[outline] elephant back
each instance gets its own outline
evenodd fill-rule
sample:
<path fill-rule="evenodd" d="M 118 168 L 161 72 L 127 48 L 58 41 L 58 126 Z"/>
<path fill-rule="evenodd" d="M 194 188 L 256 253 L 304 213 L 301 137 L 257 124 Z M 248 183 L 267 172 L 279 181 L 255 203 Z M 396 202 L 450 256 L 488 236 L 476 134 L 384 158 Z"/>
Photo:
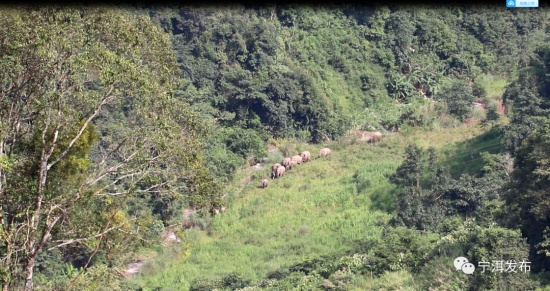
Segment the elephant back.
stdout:
<path fill-rule="evenodd" d="M 285 157 L 282 161 L 282 166 L 287 167 L 288 167 L 292 159 L 289 157 Z"/>
<path fill-rule="evenodd" d="M 282 167 L 282 166 L 278 168 L 277 169 L 277 177 L 280 177 L 284 175 L 286 169 L 284 168 L 286 167 Z"/>
<path fill-rule="evenodd" d="M 311 158 L 311 153 L 308 151 L 304 151 L 300 154 L 301 158 L 302 156 L 303 162 L 308 162 Z"/>
<path fill-rule="evenodd" d="M 300 155 L 296 155 L 292 157 L 292 160 L 296 161 L 297 164 L 301 164 L 302 162 L 302 157 Z"/>
<path fill-rule="evenodd" d="M 331 154 L 331 150 L 328 148 L 324 148 L 320 150 L 320 157 L 325 157 Z"/>

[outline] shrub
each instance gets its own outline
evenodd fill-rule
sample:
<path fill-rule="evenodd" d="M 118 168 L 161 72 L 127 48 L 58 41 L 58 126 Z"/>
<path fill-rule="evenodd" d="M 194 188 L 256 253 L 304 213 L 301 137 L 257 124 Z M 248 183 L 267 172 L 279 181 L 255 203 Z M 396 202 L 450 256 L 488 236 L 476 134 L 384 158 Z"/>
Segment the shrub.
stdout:
<path fill-rule="evenodd" d="M 234 290 L 239 288 L 243 288 L 250 284 L 250 281 L 248 280 L 243 279 L 240 275 L 234 272 L 232 272 L 225 276 L 221 281 L 222 287 L 229 288 L 231 289 L 229 290 Z"/>
<path fill-rule="evenodd" d="M 472 104 L 475 100 L 475 96 L 473 95 L 471 86 L 467 82 L 463 81 L 454 81 L 449 87 L 445 88 L 442 94 L 444 100 L 448 105 L 449 113 L 455 116 L 462 121 L 469 116 L 472 109 Z"/>
<path fill-rule="evenodd" d="M 229 150 L 236 154 L 244 159 L 248 158 L 250 156 L 255 156 L 254 162 L 258 161 L 262 158 L 267 156 L 267 153 L 265 149 L 264 143 L 261 139 L 259 134 L 255 130 L 249 129 L 245 129 L 234 127 L 224 128 L 220 130 L 221 137 L 223 141 Z"/>
<path fill-rule="evenodd" d="M 191 284 L 189 291 L 210 291 L 219 288 L 221 284 L 217 281 L 207 279 L 203 278 L 199 278 L 194 280 Z"/>
<path fill-rule="evenodd" d="M 380 241 L 374 244 L 374 248 L 369 252 L 368 263 L 363 264 L 370 267 L 370 271 L 380 275 L 385 271 L 396 271 L 406 269 L 413 270 L 417 269 L 426 263 L 431 257 L 437 238 L 435 235 L 423 235 L 417 230 L 410 229 L 403 227 L 390 228 L 386 229 L 384 234 Z"/>

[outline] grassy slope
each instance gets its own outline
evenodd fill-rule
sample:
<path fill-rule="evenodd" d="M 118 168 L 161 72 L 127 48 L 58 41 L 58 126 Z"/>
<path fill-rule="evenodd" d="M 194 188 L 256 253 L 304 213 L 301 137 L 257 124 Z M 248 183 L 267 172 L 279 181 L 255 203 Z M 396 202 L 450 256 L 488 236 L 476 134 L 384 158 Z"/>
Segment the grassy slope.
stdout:
<path fill-rule="evenodd" d="M 333 149 L 333 154 L 330 158 L 317 159 L 290 171 L 281 179 L 271 180 L 268 189 L 258 189 L 259 181 L 270 174 L 267 166 L 252 173 L 250 182 L 245 182 L 244 187 L 238 187 L 251 173 L 251 169 L 241 171 L 234 185 L 228 185 L 228 190 L 233 191 L 229 199 L 229 211 L 214 218 L 209 233 L 192 230 L 186 232 L 186 240 L 192 244 L 191 254 L 184 260 L 176 260 L 167 253 L 161 255 L 146 268 L 143 275 L 133 280 L 136 284 L 150 288 L 161 287 L 181 290 L 188 289 L 194 278 L 217 278 L 235 270 L 247 279 L 255 281 L 265 276 L 268 272 L 300 261 L 306 257 L 348 250 L 354 241 L 380 235 L 380 228 L 375 222 L 388 219 L 389 215 L 379 209 L 388 204 L 392 187 L 384 175 L 393 173 L 402 160 L 404 148 L 408 143 L 415 143 L 425 148 L 429 146 L 449 150 L 450 144 L 459 144 L 482 133 L 477 124 L 450 129 L 386 137 L 383 142 L 375 146 L 359 143 L 348 145 L 334 143 L 327 145 Z M 320 146 L 308 146 L 315 157 Z M 367 287 L 368 282 L 362 281 L 357 283 Z M 480 145 L 470 143 L 474 148 Z M 165 261 L 159 265 L 159 260 Z"/>

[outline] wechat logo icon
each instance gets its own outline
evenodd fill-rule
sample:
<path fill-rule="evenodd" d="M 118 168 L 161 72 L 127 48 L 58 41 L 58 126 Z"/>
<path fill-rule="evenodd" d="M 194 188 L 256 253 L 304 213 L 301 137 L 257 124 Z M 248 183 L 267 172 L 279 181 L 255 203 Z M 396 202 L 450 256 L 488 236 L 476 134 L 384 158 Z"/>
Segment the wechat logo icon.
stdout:
<path fill-rule="evenodd" d="M 458 257 L 454 259 L 454 266 L 457 271 L 461 271 L 465 273 L 466 274 L 473 274 L 475 270 L 475 266 L 471 263 L 464 257 Z"/>

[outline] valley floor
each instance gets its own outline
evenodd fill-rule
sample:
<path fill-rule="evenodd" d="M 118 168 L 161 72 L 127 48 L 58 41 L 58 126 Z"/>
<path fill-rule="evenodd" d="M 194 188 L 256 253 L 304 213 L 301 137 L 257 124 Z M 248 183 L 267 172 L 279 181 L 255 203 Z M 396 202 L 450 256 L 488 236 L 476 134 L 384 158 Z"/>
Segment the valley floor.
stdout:
<path fill-rule="evenodd" d="M 287 172 L 281 179 L 271 180 L 267 189 L 258 188 L 262 179 L 269 177 L 271 163 L 259 168 L 243 169 L 227 188 L 228 211 L 213 218 L 208 231 L 186 230 L 183 240 L 190 248 L 185 258 L 176 258 L 168 252 L 145 264 L 140 275 L 131 282 L 148 289 L 177 290 L 187 290 L 192 282 L 198 278 L 214 279 L 234 272 L 253 282 L 265 277 L 268 273 L 311 257 L 353 250 L 355 244 L 381 235 L 381 225 L 390 218 L 392 185 L 388 183 L 387 175 L 392 174 L 402 161 L 405 145 L 413 143 L 425 148 L 435 146 L 443 157 L 460 148 L 467 149 L 474 140 L 477 148 L 496 141 L 473 139 L 484 132 L 477 123 L 452 129 L 398 134 L 385 137 L 382 142 L 375 145 L 360 142 L 347 144 L 336 142 L 319 145 L 296 145 L 296 151 L 309 150 L 316 157 L 321 147 L 329 146 L 334 154 L 327 158 L 316 158 Z M 269 160 L 276 160 L 278 156 L 275 151 Z"/>

